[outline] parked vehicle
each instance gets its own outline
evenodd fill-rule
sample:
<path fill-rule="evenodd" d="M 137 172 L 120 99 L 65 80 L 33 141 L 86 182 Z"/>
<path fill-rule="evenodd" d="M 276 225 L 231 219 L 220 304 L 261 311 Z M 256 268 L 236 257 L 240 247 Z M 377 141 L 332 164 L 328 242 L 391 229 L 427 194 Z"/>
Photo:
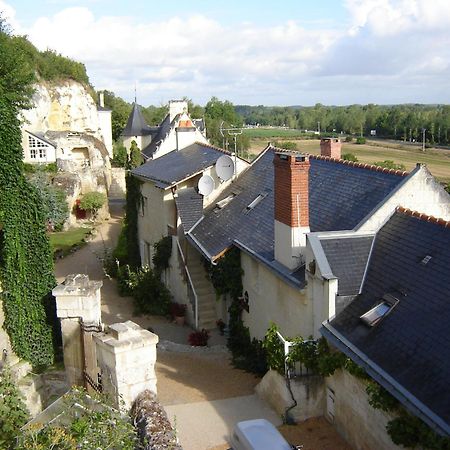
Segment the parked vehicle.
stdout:
<path fill-rule="evenodd" d="M 264 419 L 256 419 L 237 423 L 231 435 L 231 440 L 232 450 L 288 450 L 299 449 L 302 447 L 290 446 L 273 424 Z"/>

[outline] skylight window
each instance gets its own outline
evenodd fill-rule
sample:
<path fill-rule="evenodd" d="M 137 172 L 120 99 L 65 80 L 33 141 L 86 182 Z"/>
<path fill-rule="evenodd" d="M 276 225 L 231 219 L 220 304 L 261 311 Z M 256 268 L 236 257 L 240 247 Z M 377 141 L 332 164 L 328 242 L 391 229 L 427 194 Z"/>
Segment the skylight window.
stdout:
<path fill-rule="evenodd" d="M 261 193 L 263 194 L 259 194 L 251 203 L 247 205 L 246 210 L 246 212 L 248 212 L 254 209 L 268 194 L 266 193 Z"/>
<path fill-rule="evenodd" d="M 431 255 L 427 255 L 422 259 L 421 264 L 423 265 L 427 265 L 428 263 L 432 258 L 432 256 Z"/>
<path fill-rule="evenodd" d="M 385 302 L 382 302 L 364 314 L 360 317 L 363 322 L 371 327 L 375 326 L 390 310 L 391 306 Z"/>
<path fill-rule="evenodd" d="M 216 207 L 220 209 L 224 208 L 227 205 L 231 202 L 236 195 L 236 194 L 233 193 L 227 196 L 227 197 L 216 203 Z"/>
<path fill-rule="evenodd" d="M 360 315 L 360 319 L 368 326 L 373 327 L 379 323 L 397 304 L 399 300 L 391 294 L 387 293 L 382 297 L 382 301 L 377 305 L 361 316 Z"/>

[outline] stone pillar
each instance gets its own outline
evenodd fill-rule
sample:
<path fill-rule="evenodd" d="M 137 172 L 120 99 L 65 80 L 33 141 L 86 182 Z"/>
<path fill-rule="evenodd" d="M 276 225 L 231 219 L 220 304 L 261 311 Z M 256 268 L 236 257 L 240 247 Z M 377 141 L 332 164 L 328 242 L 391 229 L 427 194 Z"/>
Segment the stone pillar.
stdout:
<path fill-rule="evenodd" d="M 96 380 L 96 359 L 94 346 L 88 344 L 92 339 L 85 334 L 100 330 L 101 324 L 101 298 L 100 289 L 102 285 L 102 281 L 90 281 L 87 275 L 78 274 L 67 276 L 64 282 L 53 289 L 52 294 L 56 297 L 57 317 L 60 319 L 63 343 L 64 363 L 69 385 L 85 385 L 83 375 L 84 369 Z"/>
<path fill-rule="evenodd" d="M 158 336 L 142 328 L 131 320 L 124 323 L 117 323 L 109 326 L 106 333 L 97 333 L 93 335 L 96 346 L 97 361 L 101 372 L 103 392 L 111 395 L 117 407 L 121 406 L 122 400 L 126 409 L 130 408 L 133 402 L 140 393 L 146 389 L 152 390 L 156 395 L 156 376 L 155 372 L 156 352 L 156 345 L 159 341 Z"/>

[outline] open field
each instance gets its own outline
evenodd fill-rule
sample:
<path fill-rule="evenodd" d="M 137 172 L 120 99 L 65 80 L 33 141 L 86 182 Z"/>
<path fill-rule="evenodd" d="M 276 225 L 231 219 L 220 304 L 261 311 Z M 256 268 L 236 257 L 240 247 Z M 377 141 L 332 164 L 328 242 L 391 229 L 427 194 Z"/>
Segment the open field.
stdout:
<path fill-rule="evenodd" d="M 305 135 L 305 132 L 299 130 L 279 128 L 248 128 L 244 130 L 244 134 L 250 137 L 250 139 L 259 138 L 267 139 L 272 138 L 290 138 L 295 137 L 299 138 Z"/>
<path fill-rule="evenodd" d="M 377 161 L 392 160 L 396 163 L 403 163 L 407 171 L 411 171 L 415 167 L 416 163 L 424 163 L 438 180 L 446 183 L 450 183 L 450 150 L 436 149 L 427 149 L 423 153 L 419 148 L 397 144 L 391 144 L 381 145 L 379 141 L 373 143 L 369 141 L 363 145 L 343 142 L 342 149 L 342 154 L 351 153 L 357 157 L 359 162 L 368 163 L 373 163 Z M 296 143 L 298 150 L 313 154 L 320 154 L 320 140 L 303 140 L 292 138 L 279 138 L 278 141 L 291 141 Z M 268 139 L 260 138 L 251 139 L 250 153 L 258 154 L 267 145 Z"/>

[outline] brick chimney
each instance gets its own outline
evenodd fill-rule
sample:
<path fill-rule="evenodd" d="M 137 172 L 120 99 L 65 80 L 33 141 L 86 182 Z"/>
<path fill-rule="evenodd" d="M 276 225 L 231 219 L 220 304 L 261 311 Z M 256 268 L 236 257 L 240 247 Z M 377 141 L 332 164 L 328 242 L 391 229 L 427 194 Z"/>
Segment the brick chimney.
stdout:
<path fill-rule="evenodd" d="M 321 153 L 322 156 L 325 156 L 338 159 L 341 159 L 341 149 L 342 145 L 340 140 L 337 138 L 322 138 L 320 143 Z"/>
<path fill-rule="evenodd" d="M 310 164 L 308 156 L 287 152 L 276 152 L 274 159 L 274 203 L 275 259 L 282 264 L 290 269 L 294 269 L 302 263 L 303 259 L 302 255 L 306 246 L 306 234 L 310 232 L 309 223 L 309 174 Z"/>

